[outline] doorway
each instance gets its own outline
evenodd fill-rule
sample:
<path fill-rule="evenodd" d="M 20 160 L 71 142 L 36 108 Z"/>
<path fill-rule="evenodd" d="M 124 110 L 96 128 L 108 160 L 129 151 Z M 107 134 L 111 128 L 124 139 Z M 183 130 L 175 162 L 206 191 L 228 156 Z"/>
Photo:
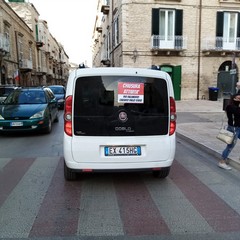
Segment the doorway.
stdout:
<path fill-rule="evenodd" d="M 219 92 L 218 94 L 219 98 L 222 98 L 226 95 L 231 95 L 235 93 L 236 91 L 236 83 L 238 80 L 238 68 L 236 64 L 235 67 L 237 69 L 231 69 L 232 65 L 232 61 L 224 61 L 220 66 L 218 70 L 218 73 L 217 86 L 219 90 Z"/>

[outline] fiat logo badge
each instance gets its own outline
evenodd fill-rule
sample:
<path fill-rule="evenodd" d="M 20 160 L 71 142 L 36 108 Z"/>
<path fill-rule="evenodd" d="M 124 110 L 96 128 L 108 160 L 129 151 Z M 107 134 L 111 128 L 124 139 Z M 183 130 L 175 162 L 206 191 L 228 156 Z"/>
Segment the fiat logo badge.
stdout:
<path fill-rule="evenodd" d="M 120 112 L 119 115 L 119 120 L 123 122 L 126 122 L 128 120 L 127 113 L 125 112 Z"/>

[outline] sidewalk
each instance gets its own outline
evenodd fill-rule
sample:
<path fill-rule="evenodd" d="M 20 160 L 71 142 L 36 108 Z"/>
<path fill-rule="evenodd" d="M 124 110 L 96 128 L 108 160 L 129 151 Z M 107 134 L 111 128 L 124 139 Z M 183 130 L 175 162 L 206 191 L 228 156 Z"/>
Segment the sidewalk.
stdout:
<path fill-rule="evenodd" d="M 224 115 L 223 106 L 223 99 L 217 101 L 201 100 L 186 100 L 176 101 L 177 115 L 177 136 L 186 140 L 216 156 L 216 160 L 221 158 L 221 154 L 226 146 L 226 144 L 217 139 L 216 136 L 222 124 L 222 119 Z M 229 156 L 230 162 L 231 165 L 239 169 L 240 169 L 240 147 L 239 149 L 240 140 L 238 140 L 237 144 Z M 225 117 L 225 124 L 227 119 Z"/>

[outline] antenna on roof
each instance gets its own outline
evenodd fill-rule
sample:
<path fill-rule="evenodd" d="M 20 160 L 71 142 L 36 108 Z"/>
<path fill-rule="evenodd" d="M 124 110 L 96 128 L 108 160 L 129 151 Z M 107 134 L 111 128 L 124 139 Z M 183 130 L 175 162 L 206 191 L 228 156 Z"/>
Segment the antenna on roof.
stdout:
<path fill-rule="evenodd" d="M 86 68 L 84 63 L 80 63 L 82 64 L 79 64 L 79 68 Z"/>

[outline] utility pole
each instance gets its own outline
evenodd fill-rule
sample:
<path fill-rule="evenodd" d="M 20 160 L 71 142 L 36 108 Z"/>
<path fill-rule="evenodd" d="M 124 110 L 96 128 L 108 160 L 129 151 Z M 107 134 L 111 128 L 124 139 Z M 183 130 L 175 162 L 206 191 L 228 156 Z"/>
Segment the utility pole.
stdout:
<path fill-rule="evenodd" d="M 200 83 L 200 78 L 201 62 L 201 38 L 202 22 L 202 0 L 200 0 L 199 3 L 199 21 L 198 38 L 198 58 L 197 75 L 197 100 L 199 100 Z"/>

